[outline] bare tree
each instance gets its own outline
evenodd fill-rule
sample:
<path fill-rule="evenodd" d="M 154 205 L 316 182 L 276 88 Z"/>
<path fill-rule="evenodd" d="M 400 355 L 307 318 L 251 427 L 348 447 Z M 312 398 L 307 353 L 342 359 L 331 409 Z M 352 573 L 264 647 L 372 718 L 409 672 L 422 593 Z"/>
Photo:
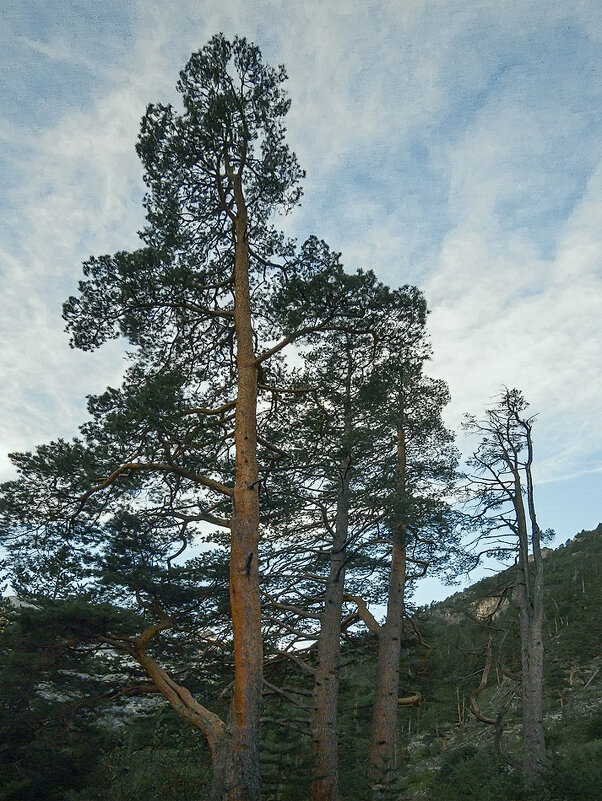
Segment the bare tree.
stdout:
<path fill-rule="evenodd" d="M 523 415 L 528 406 L 520 390 L 505 388 L 496 404 L 486 411 L 482 421 L 470 415 L 464 425 L 467 430 L 481 436 L 481 440 L 469 463 L 474 470 L 471 485 L 485 533 L 478 540 L 487 544 L 482 553 L 502 556 L 515 553 L 518 575 L 514 596 L 519 612 L 519 624 L 521 645 L 523 733 L 524 746 L 523 767 L 526 784 L 533 784 L 541 778 L 546 768 L 546 755 L 543 724 L 543 643 L 542 634 L 543 614 L 544 568 L 541 550 L 542 532 L 536 518 L 532 472 L 533 456 L 532 430 L 534 418 Z"/>

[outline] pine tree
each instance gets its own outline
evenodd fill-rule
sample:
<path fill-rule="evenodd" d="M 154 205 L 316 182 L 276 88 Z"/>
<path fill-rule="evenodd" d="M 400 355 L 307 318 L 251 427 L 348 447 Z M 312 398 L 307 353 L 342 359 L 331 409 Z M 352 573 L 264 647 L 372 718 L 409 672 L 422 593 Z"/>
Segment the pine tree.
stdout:
<path fill-rule="evenodd" d="M 107 551 L 108 526 L 118 532 L 115 542 L 134 541 L 129 574 L 121 581 L 142 612 L 144 624 L 135 636 L 107 638 L 113 647 L 123 649 L 138 662 L 179 715 L 204 732 L 214 759 L 213 799 L 259 799 L 258 734 L 263 662 L 259 589 L 259 495 L 279 455 L 261 431 L 274 399 L 280 396 L 278 356 L 287 345 L 312 332 L 334 327 L 346 314 L 347 302 L 337 255 L 313 237 L 297 250 L 271 226 L 275 211 L 286 211 L 298 201 L 301 171 L 284 140 L 283 119 L 290 105 L 282 89 L 286 71 L 263 65 L 258 48 L 237 37 L 232 43 L 219 34 L 190 58 L 177 83 L 185 109 L 180 113 L 170 106 L 150 105 L 143 119 L 137 149 L 145 168 L 147 226 L 141 233 L 143 248 L 87 260 L 78 296 L 67 301 L 64 313 L 74 346 L 89 351 L 120 335 L 134 347 L 123 386 L 89 400 L 91 419 L 72 443 L 59 441 L 13 457 L 21 477 L 4 487 L 3 526 L 19 588 L 60 598 L 79 593 L 106 591 Z M 150 650 L 181 625 L 178 610 L 191 608 L 176 580 L 175 562 L 205 522 L 229 533 L 210 537 L 228 546 L 231 628 L 234 659 L 232 718 L 226 721 L 198 700 L 151 656 Z M 200 569 L 189 579 L 188 596 L 205 583 Z M 267 398 L 258 405 L 258 390 Z"/>
<path fill-rule="evenodd" d="M 381 285 L 371 288 L 375 313 L 351 334 L 338 332 L 325 336 L 307 356 L 308 374 L 304 382 L 314 390 L 298 400 L 294 432 L 297 496 L 301 487 L 305 488 L 288 526 L 293 544 L 281 559 L 271 600 L 274 625 L 281 619 L 280 636 L 290 641 L 286 656 L 311 676 L 312 704 L 309 725 L 313 754 L 312 798 L 320 801 L 338 799 L 337 712 L 341 639 L 360 614 L 379 639 L 380 660 L 370 772 L 375 785 L 391 779 L 395 746 L 402 617 L 405 609 L 406 561 L 423 572 L 427 562 L 456 546 L 451 513 L 443 498 L 454 477 L 456 455 L 439 414 L 448 397 L 444 384 L 424 378 L 421 365 L 429 353 L 424 334 L 426 307 L 418 290 L 407 287 L 394 293 Z M 387 622 L 381 627 L 369 611 L 364 600 L 384 600 L 389 595 Z M 358 286 L 355 302 L 362 296 Z"/>
<path fill-rule="evenodd" d="M 368 762 L 368 797 L 375 800 L 392 797 L 397 764 L 397 720 L 401 647 L 405 618 L 410 618 L 407 608 L 411 581 L 437 569 L 443 560 L 450 567 L 458 553 L 459 532 L 456 515 L 450 503 L 459 458 L 453 444 L 453 435 L 443 424 L 442 411 L 450 398 L 445 382 L 428 378 L 422 371 L 427 352 L 415 354 L 403 352 L 390 352 L 378 377 L 380 392 L 375 391 L 376 405 L 374 415 L 388 436 L 388 448 L 384 446 L 379 487 L 374 489 L 375 497 L 380 497 L 383 508 L 383 538 L 388 546 L 384 558 L 387 568 L 386 617 L 381 625 L 363 608 L 363 618 L 378 640 L 376 687 Z"/>

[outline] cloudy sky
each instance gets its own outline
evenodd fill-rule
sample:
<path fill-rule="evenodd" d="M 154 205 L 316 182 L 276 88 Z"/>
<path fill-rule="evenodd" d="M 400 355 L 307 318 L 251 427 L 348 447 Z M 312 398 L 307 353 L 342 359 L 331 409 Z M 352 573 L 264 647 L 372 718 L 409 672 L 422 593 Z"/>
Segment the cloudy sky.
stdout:
<path fill-rule="evenodd" d="M 6 454 L 58 436 L 72 436 L 85 414 L 84 397 L 120 380 L 121 352 L 115 343 L 92 355 L 69 350 L 60 314 L 62 301 L 74 291 L 84 258 L 138 246 L 136 232 L 143 225 L 141 168 L 134 151 L 139 121 L 148 102 L 176 102 L 175 81 L 188 56 L 217 32 L 245 35 L 260 46 L 267 62 L 286 64 L 292 101 L 288 139 L 307 172 L 302 206 L 285 221 L 287 232 L 301 239 L 314 232 L 342 253 L 348 268 L 371 267 L 389 284 L 417 283 L 428 297 L 434 354 L 430 373 L 448 380 L 453 398 L 447 421 L 456 428 L 464 412 L 480 414 L 503 384 L 522 388 L 539 418 L 536 428 L 537 498 L 542 524 L 557 529 L 559 542 L 602 521 L 602 11 L 598 0 L 331 0 L 117 0 L 4 0 L 0 14 L 0 54 L 3 80 L 0 89 L 0 259 L 1 311 L 0 479 L 12 475 Z"/>

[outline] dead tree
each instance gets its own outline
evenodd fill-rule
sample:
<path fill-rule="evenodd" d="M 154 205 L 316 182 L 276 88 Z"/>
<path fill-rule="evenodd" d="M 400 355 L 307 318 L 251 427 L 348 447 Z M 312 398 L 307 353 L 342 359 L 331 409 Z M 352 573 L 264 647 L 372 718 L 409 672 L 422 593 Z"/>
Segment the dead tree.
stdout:
<path fill-rule="evenodd" d="M 485 533 L 478 539 L 487 543 L 483 553 L 500 555 L 514 553 L 517 567 L 517 581 L 514 594 L 519 613 L 522 677 L 521 675 L 524 750 L 523 767 L 526 784 L 533 784 L 541 778 L 546 769 L 546 755 L 543 724 L 543 661 L 544 657 L 542 631 L 543 619 L 544 566 L 541 550 L 542 532 L 536 518 L 532 472 L 533 456 L 532 428 L 535 417 L 524 417 L 528 405 L 519 390 L 506 388 L 496 404 L 486 412 L 482 421 L 469 416 L 464 426 L 470 431 L 481 436 L 481 441 L 470 462 L 475 474 L 471 477 L 471 488 L 477 504 L 477 514 L 484 526 Z"/>

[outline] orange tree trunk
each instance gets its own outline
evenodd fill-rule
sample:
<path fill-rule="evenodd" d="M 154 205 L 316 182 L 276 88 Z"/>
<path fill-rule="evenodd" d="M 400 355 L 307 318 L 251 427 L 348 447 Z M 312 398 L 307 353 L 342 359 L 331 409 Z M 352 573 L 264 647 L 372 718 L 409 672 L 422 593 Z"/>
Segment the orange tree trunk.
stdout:
<path fill-rule="evenodd" d="M 232 770 L 235 778 L 227 801 L 257 801 L 260 796 L 259 755 L 259 719 L 263 677 L 262 668 L 263 661 L 259 588 L 258 557 L 259 507 L 256 419 L 257 383 L 249 287 L 249 262 L 247 236 L 247 217 L 241 185 L 238 178 L 234 185 L 238 212 L 235 224 L 235 328 L 236 332 L 238 385 L 235 422 L 236 469 L 233 513 L 231 523 L 230 593 L 234 644 L 235 676 L 232 710 Z"/>

